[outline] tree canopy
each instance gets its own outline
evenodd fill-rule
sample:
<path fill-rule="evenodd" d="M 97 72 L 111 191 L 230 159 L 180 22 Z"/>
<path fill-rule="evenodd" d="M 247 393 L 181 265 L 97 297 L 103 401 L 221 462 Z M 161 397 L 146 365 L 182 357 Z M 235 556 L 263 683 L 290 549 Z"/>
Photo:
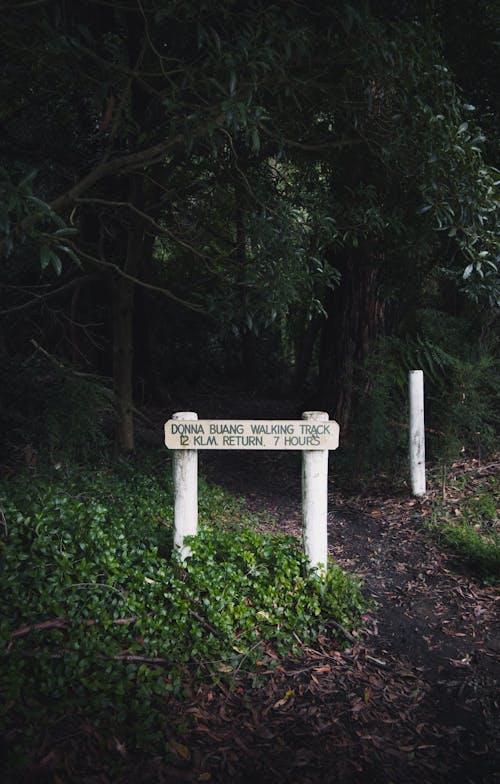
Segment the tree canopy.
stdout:
<path fill-rule="evenodd" d="M 498 299 L 498 173 L 495 166 L 498 102 L 491 75 L 495 48 L 490 42 L 468 71 L 468 58 L 498 10 L 498 2 L 485 3 L 485 18 L 457 31 L 450 3 L 281 2 L 214 0 L 198 3 L 181 0 L 42 0 L 6 3 L 0 59 L 4 88 L 0 104 L 1 244 L 4 259 L 0 299 L 4 325 L 0 343 L 9 368 L 28 362 L 34 347 L 87 380 L 111 377 L 120 450 L 134 449 L 133 410 L 144 392 L 161 400 L 165 387 L 182 378 L 192 386 L 212 367 L 224 378 L 242 374 L 250 387 L 263 376 L 299 394 L 311 394 L 346 426 L 351 419 L 357 369 L 381 335 L 423 340 L 419 313 L 430 307 L 484 326 Z"/>

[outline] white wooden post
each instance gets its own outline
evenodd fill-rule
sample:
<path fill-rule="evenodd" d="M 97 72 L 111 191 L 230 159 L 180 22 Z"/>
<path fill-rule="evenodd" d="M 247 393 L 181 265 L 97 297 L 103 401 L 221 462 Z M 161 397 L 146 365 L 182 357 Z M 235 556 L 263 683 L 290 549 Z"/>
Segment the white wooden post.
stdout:
<path fill-rule="evenodd" d="M 173 459 L 174 503 L 174 548 L 179 554 L 182 562 L 191 555 L 191 548 L 183 543 L 186 536 L 192 536 L 197 534 L 198 511 L 198 451 L 194 449 L 174 450 Z M 172 419 L 177 420 L 198 420 L 197 412 L 178 412 L 173 414 Z"/>
<path fill-rule="evenodd" d="M 327 534 L 328 478 L 328 450 L 304 450 L 302 468 L 302 503 L 304 548 L 310 567 L 319 567 L 326 575 L 327 567 L 328 541 Z M 318 411 L 309 411 L 302 414 L 302 419 L 312 421 L 329 421 L 329 413 Z"/>
<path fill-rule="evenodd" d="M 409 457 L 412 494 L 418 498 L 426 494 L 425 448 L 424 405 L 424 376 L 422 370 L 411 370 L 409 374 Z"/>

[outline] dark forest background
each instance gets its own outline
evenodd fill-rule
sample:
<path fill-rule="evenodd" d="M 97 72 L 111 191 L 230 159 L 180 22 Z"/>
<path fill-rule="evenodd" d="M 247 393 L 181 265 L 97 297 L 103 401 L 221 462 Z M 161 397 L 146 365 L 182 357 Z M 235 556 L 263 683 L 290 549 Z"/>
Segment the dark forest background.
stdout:
<path fill-rule="evenodd" d="M 110 449 L 129 454 L 137 447 L 137 424 L 156 413 L 167 418 L 175 403 L 188 410 L 197 396 L 285 400 L 291 410 L 324 409 L 341 424 L 341 439 L 358 463 L 377 468 L 398 464 L 406 448 L 406 379 L 409 368 L 425 370 L 429 454 L 434 459 L 451 459 L 464 450 L 476 457 L 493 449 L 497 423 L 497 343 L 495 317 L 498 301 L 499 3 L 439 0 L 424 2 L 276 2 L 225 0 L 29 0 L 2 3 L 0 130 L 0 461 L 4 467 L 32 461 L 81 460 Z"/>

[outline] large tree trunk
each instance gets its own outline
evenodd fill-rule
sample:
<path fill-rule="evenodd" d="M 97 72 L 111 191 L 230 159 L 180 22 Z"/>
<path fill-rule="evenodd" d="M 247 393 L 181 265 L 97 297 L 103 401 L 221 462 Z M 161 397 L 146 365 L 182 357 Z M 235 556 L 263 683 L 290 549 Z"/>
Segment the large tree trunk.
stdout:
<path fill-rule="evenodd" d="M 382 332 L 384 317 L 384 309 L 379 297 L 379 280 L 378 269 L 361 259 L 361 252 L 350 251 L 335 258 L 334 263 L 342 274 L 341 284 L 329 293 L 325 306 L 327 316 L 322 329 L 320 349 L 319 401 L 339 423 L 344 431 L 348 426 L 352 405 L 356 366 L 365 358 L 374 340 Z"/>

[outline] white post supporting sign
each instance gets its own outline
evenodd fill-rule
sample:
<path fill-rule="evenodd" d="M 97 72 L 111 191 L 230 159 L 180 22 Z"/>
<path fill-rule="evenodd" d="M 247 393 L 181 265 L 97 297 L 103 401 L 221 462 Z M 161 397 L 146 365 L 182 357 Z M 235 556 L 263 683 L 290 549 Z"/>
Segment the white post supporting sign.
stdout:
<path fill-rule="evenodd" d="M 422 370 L 411 370 L 409 374 L 409 457 L 412 494 L 417 497 L 424 496 L 426 492 L 425 447 L 424 402 L 424 376 Z"/>
<path fill-rule="evenodd" d="M 303 451 L 302 470 L 302 507 L 304 548 L 310 567 L 322 568 L 326 574 L 328 549 L 327 526 L 328 484 L 328 449 L 321 450 L 307 450 Z M 311 423 L 322 422 L 329 420 L 327 412 L 312 411 L 302 413 L 303 419 Z"/>
<path fill-rule="evenodd" d="M 184 544 L 185 537 L 197 535 L 198 505 L 198 453 L 196 449 L 187 449 L 183 450 L 175 450 L 173 457 L 174 503 L 174 549 L 178 551 L 182 562 L 191 554 L 190 547 Z M 193 412 L 179 412 L 172 415 L 175 422 L 192 421 L 198 419 L 198 415 Z"/>
<path fill-rule="evenodd" d="M 327 412 L 305 412 L 300 420 L 199 420 L 195 412 L 177 412 L 165 424 L 165 445 L 174 451 L 174 546 L 178 551 L 183 562 L 190 554 L 189 547 L 184 544 L 184 537 L 197 534 L 197 449 L 303 450 L 302 492 L 303 496 L 303 531 L 304 545 L 309 565 L 316 568 L 321 567 L 326 573 L 327 563 L 327 503 L 328 451 L 337 449 L 339 441 L 339 425 L 334 421 L 329 419 Z"/>

